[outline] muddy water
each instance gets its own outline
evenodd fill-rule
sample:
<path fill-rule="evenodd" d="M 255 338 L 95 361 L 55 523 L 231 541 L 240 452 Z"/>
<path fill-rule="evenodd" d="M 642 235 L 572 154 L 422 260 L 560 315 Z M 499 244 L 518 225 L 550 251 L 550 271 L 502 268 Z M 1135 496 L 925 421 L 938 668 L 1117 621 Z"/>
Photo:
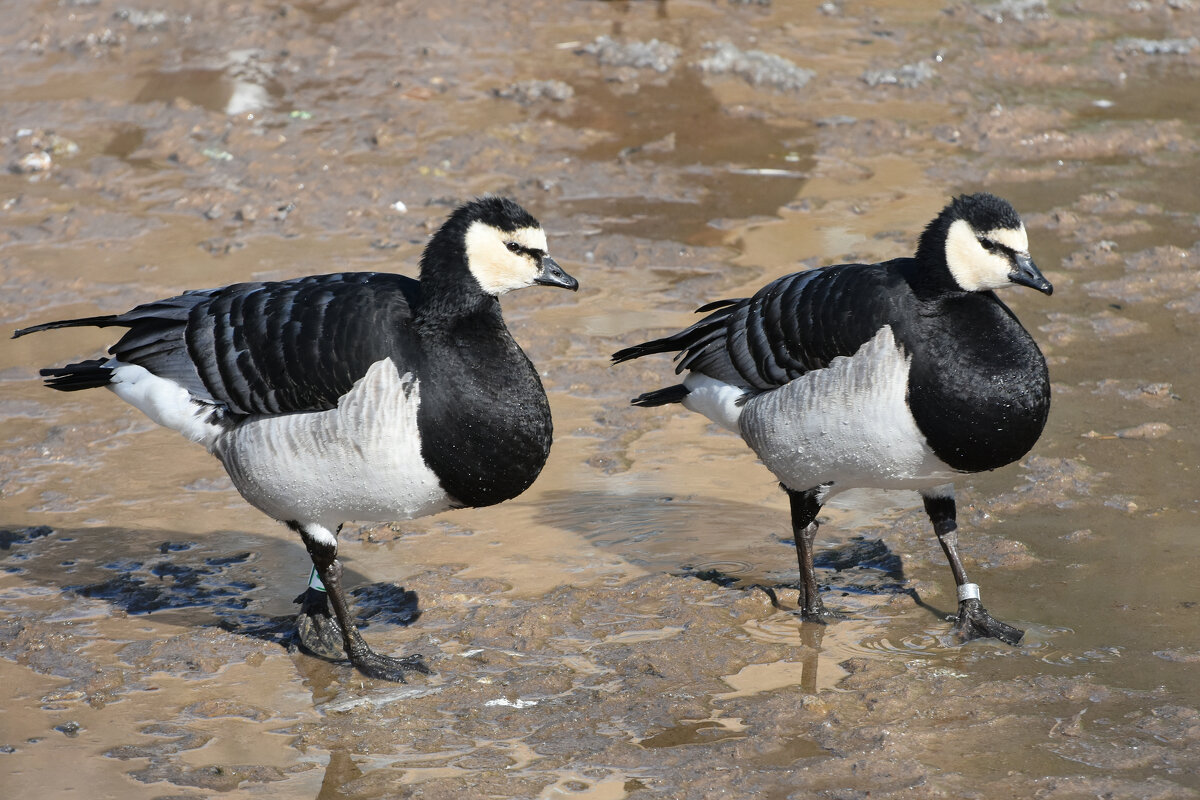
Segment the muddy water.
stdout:
<path fill-rule="evenodd" d="M 243 4 L 237 13 L 168 2 L 148 8 L 48 1 L 5 9 L 0 147 L 0 318 L 10 329 L 44 319 L 115 311 L 186 288 L 351 268 L 412 271 L 422 243 L 457 199 L 489 190 L 517 195 L 548 227 L 554 253 L 584 285 L 576 297 L 535 289 L 505 300 L 510 325 L 544 373 L 557 421 L 552 462 L 529 493 L 505 506 L 344 533 L 343 553 L 367 637 L 387 652 L 423 652 L 438 674 L 406 686 L 380 685 L 289 650 L 291 603 L 309 569 L 298 540 L 242 503 L 213 461 L 107 396 L 50 394 L 36 383 L 36 367 L 91 356 L 112 341 L 105 332 L 47 333 L 0 347 L 0 676 L 0 773 L 6 796 L 582 797 L 1194 797 L 1200 794 L 1200 582 L 1195 578 L 1197 434 L 1200 204 L 1193 187 L 1200 89 L 1200 11 L 1179 3 L 826 4 L 628 3 L 436 4 Z M 612 349 L 686 322 L 693 308 L 803 266 L 901 255 L 951 192 L 986 188 L 1010 198 L 1025 215 L 1037 260 L 1057 286 L 1053 297 L 1014 292 L 1005 297 L 1047 351 L 1056 396 L 1046 435 L 1023 464 L 963 482 L 959 492 L 965 554 L 993 614 L 1029 630 L 1022 647 L 946 641 L 951 578 L 913 495 L 851 493 L 822 516 L 820 578 L 843 621 L 823 628 L 797 622 L 786 502 L 737 440 L 682 412 L 629 408 L 627 398 L 670 379 L 668 363 L 605 364 Z M 790 58 L 743 75 L 699 70 L 717 40 Z M 513 88 L 555 79 L 572 90 L 564 101 Z M 626 47 L 603 55 L 582 51 L 603 34 Z M 815 73 L 802 88 L 782 88 L 799 67 Z M 754 584 L 776 587 L 778 610 Z"/>

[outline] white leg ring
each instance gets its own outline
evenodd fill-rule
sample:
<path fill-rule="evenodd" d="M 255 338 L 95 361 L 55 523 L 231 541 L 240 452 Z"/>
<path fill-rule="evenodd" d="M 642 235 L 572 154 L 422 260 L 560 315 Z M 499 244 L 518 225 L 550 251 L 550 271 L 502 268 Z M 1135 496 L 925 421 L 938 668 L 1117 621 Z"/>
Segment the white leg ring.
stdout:
<path fill-rule="evenodd" d="M 326 588 L 320 579 L 314 566 L 310 572 L 309 587 L 325 593 Z"/>
<path fill-rule="evenodd" d="M 980 587 L 974 583 L 965 583 L 957 587 L 957 595 L 959 603 L 971 599 L 980 600 Z"/>

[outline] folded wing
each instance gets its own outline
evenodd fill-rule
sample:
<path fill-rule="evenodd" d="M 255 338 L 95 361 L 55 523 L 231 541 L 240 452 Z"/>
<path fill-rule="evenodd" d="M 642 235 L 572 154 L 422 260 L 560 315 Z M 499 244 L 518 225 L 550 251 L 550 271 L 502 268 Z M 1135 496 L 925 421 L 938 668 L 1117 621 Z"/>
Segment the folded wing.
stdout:
<path fill-rule="evenodd" d="M 109 351 L 118 362 L 136 364 L 187 389 L 196 398 L 222 406 L 232 414 L 283 413 L 331 409 L 373 363 L 390 356 L 402 373 L 419 354 L 411 332 L 412 309 L 420 302 L 419 282 L 403 276 L 383 273 L 340 273 L 279 282 L 249 282 L 216 289 L 191 291 L 172 298 L 141 305 L 123 314 L 52 322 L 18 331 L 16 336 L 53 328 L 85 326 L 121 326 L 129 329 Z M 54 387 L 71 390 L 105 384 L 105 362 L 91 361 L 43 371 Z"/>
<path fill-rule="evenodd" d="M 697 372 L 753 393 L 779 387 L 810 371 L 825 368 L 834 357 L 852 355 L 886 323 L 887 313 L 885 286 L 889 276 L 882 266 L 853 264 L 794 273 L 777 279 L 749 298 L 719 301 L 700 308 L 698 312 L 712 312 L 701 321 L 678 333 L 614 353 L 615 363 L 655 353 L 678 352 L 676 372 Z"/>

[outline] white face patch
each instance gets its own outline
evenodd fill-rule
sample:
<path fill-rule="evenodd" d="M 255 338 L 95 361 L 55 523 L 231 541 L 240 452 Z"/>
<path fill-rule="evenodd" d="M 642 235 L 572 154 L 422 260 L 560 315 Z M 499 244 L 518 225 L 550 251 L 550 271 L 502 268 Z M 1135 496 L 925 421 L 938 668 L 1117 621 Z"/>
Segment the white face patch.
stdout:
<path fill-rule="evenodd" d="M 1023 225 L 1018 229 L 1006 228 L 996 229 L 985 234 L 983 238 L 989 239 L 1007 247 L 1018 253 L 1027 253 L 1029 246 L 1027 234 Z"/>
<path fill-rule="evenodd" d="M 1028 253 L 1028 237 L 1023 226 L 1016 229 L 1007 228 L 990 231 L 981 236 L 964 220 L 959 219 L 952 223 L 947 233 L 945 248 L 947 265 L 957 284 L 966 291 L 979 291 L 1001 288 L 1012 284 L 1009 278 L 1013 265 L 1003 252 L 989 251 L 980 242 L 981 237 L 1021 253 Z"/>
<path fill-rule="evenodd" d="M 484 291 L 493 295 L 499 295 L 508 291 L 532 285 L 540 270 L 539 259 L 527 252 L 509 250 L 508 243 L 512 242 L 526 250 L 547 251 L 547 240 L 542 228 L 523 228 L 513 232 L 505 232 L 477 220 L 468 228 L 465 239 L 465 249 L 469 270 Z"/>

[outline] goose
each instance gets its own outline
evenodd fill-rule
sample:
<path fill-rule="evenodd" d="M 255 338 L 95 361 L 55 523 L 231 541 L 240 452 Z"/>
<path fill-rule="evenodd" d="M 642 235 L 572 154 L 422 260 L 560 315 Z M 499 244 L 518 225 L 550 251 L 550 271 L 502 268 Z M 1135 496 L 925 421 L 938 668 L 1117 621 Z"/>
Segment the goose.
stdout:
<path fill-rule="evenodd" d="M 988 193 L 955 196 L 923 230 L 914 256 L 873 264 L 843 264 L 793 273 L 768 283 L 749 298 L 716 301 L 697 310 L 708 316 L 680 332 L 615 352 L 614 364 L 658 353 L 675 353 L 683 383 L 644 393 L 631 402 L 644 408 L 677 403 L 740 435 L 777 479 L 788 497 L 800 572 L 800 612 L 806 620 L 831 618 L 820 598 L 812 564 L 818 512 L 832 497 L 850 488 L 917 489 L 953 573 L 959 599 L 953 631 L 961 640 L 992 636 L 1015 646 L 1025 632 L 993 618 L 981 603 L 979 585 L 969 581 L 958 551 L 954 479 L 999 468 L 1022 458 L 1039 439 L 1048 418 L 1050 395 L 1047 364 L 1035 341 L 994 291 L 1016 284 L 1050 295 L 1054 289 L 1030 257 L 1028 237 L 1019 215 L 1008 202 Z"/>
<path fill-rule="evenodd" d="M 16 331 L 13 338 L 41 331 L 84 326 L 128 328 L 106 357 L 40 370 L 49 387 L 66 392 L 105 387 L 158 423 L 205 447 L 221 462 L 244 500 L 299 533 L 314 566 L 298 620 L 301 643 L 317 655 L 348 660 L 367 677 L 404 682 L 406 673 L 430 671 L 419 654 L 397 659 L 371 650 L 354 624 L 342 582 L 337 537 L 344 521 L 381 522 L 415 518 L 453 508 L 489 506 L 518 496 L 532 484 L 546 462 L 552 441 L 552 415 L 538 372 L 505 327 L 498 298 L 506 292 L 537 284 L 577 291 L 578 283 L 547 252 L 547 237 L 536 219 L 511 199 L 488 196 L 460 205 L 429 240 L 420 260 L 420 280 L 383 272 L 347 272 L 194 291 L 138 306 L 127 313 L 48 322 Z"/>

